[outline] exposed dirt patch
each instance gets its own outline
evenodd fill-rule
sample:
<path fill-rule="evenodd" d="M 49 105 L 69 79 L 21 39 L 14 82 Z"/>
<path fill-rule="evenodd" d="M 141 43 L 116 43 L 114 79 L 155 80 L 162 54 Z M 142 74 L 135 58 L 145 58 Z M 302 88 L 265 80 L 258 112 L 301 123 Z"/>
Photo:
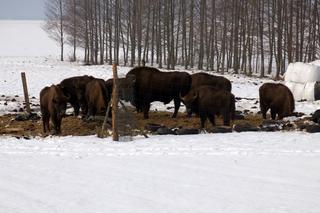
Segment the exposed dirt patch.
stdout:
<path fill-rule="evenodd" d="M 0 116 L 0 135 L 26 136 L 45 136 L 43 133 L 42 119 L 38 120 L 16 121 L 15 119 L 16 115 L 12 114 L 13 115 L 8 115 Z M 83 121 L 79 118 L 72 116 L 68 116 L 63 119 L 61 129 L 62 127 L 62 136 L 71 135 L 76 135 L 80 136 L 87 135 L 92 135 L 96 133 L 95 128 L 102 125 L 100 121 L 87 123 Z"/>
<path fill-rule="evenodd" d="M 9 135 L 27 137 L 44 136 L 43 131 L 42 123 L 41 119 L 37 120 L 17 121 L 15 120 L 16 114 L 6 115 L 0 116 L 0 135 Z M 179 113 L 177 118 L 171 118 L 172 113 L 168 112 L 161 112 L 150 112 L 150 119 L 143 119 L 143 115 L 134 113 L 134 115 L 137 120 L 138 129 L 143 130 L 146 124 L 149 123 L 161 124 L 166 126 L 170 128 L 176 128 L 180 127 L 189 128 L 200 128 L 200 121 L 199 117 L 193 116 L 192 118 L 188 118 L 186 113 Z M 70 115 L 64 118 L 62 122 L 62 136 L 72 135 L 75 136 L 93 135 L 97 133 L 97 130 L 101 128 L 102 124 L 102 119 L 94 121 L 88 122 L 83 121 L 81 118 Z M 254 126 L 259 126 L 262 122 L 261 115 L 253 114 L 249 114 L 245 116 L 244 120 L 234 120 L 231 125 L 236 124 L 249 123 Z M 217 117 L 216 122 L 217 126 L 222 125 L 222 119 Z M 208 120 L 206 123 L 206 129 L 209 130 L 213 127 Z"/>

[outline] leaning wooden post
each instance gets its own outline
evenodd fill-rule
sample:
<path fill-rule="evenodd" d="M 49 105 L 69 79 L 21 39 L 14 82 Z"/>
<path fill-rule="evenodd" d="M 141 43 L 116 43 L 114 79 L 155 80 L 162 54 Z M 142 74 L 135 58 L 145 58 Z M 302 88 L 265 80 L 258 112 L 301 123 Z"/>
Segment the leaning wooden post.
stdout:
<path fill-rule="evenodd" d="M 25 102 L 26 106 L 26 109 L 29 114 L 31 113 L 30 103 L 29 101 L 29 97 L 27 85 L 25 72 L 22 72 L 21 75 L 23 87 L 24 93 Z"/>
<path fill-rule="evenodd" d="M 118 126 L 117 118 L 118 104 L 118 83 L 117 68 L 117 64 L 114 63 L 112 68 L 113 70 L 113 84 L 112 101 L 112 124 L 113 140 L 115 141 L 119 141 Z"/>

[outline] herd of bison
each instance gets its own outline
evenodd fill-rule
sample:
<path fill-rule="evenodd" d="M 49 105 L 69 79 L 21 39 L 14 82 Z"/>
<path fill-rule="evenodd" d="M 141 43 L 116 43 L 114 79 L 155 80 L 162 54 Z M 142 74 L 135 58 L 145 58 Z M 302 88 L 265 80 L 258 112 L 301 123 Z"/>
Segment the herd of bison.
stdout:
<path fill-rule="evenodd" d="M 234 120 L 236 108 L 235 105 L 236 97 L 231 93 L 232 89 L 231 81 L 224 77 L 212 75 L 205 73 L 196 73 L 191 75 L 186 72 L 162 72 L 155 68 L 143 66 L 134 68 L 128 72 L 125 78 L 119 78 L 119 98 L 129 102 L 135 109 L 137 113 L 143 113 L 143 118 L 148 120 L 149 116 L 150 104 L 155 101 L 159 101 L 167 104 L 173 100 L 174 102 L 174 111 L 172 118 L 177 117 L 178 112 L 181 102 L 186 106 L 188 116 L 191 117 L 193 113 L 200 117 L 200 128 L 203 129 L 207 118 L 214 127 L 216 125 L 215 116 L 222 116 L 224 126 L 230 126 L 230 120 Z M 67 103 L 70 103 L 74 110 L 76 116 L 81 113 L 83 119 L 89 119 L 98 114 L 105 113 L 112 95 L 113 85 L 113 79 L 106 80 L 100 79 L 85 75 L 86 76 L 78 76 L 65 79 L 58 84 L 43 88 L 40 93 L 40 107 L 42 116 L 43 128 L 44 133 L 50 133 L 50 119 L 53 126 L 52 134 L 61 134 L 61 123 L 66 111 Z M 263 119 L 266 119 L 266 114 L 269 109 L 271 110 L 271 118 L 275 119 L 278 114 L 278 119 L 292 115 L 294 111 L 294 99 L 291 92 L 285 85 L 277 83 L 265 83 L 259 89 L 260 108 Z"/>

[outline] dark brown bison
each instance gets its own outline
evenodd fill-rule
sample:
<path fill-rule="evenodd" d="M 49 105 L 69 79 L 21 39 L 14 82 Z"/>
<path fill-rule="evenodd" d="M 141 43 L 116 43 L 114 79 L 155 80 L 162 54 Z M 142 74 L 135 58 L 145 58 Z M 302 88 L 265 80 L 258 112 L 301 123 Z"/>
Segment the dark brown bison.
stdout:
<path fill-rule="evenodd" d="M 101 113 L 107 109 L 108 103 L 110 100 L 105 82 L 103 79 L 94 79 L 87 83 L 85 93 L 85 97 L 87 105 L 85 108 L 88 108 L 85 110 L 88 118 L 91 116 L 95 116 L 97 113 Z"/>
<path fill-rule="evenodd" d="M 135 76 L 133 75 L 128 75 L 127 77 L 123 78 L 118 78 L 118 85 L 119 99 L 127 101 L 133 102 L 134 95 L 135 81 L 136 83 Z M 113 78 L 106 80 L 106 85 L 108 92 L 109 96 L 111 97 L 113 89 Z"/>
<path fill-rule="evenodd" d="M 69 101 L 68 101 L 72 106 L 74 109 L 74 114 L 79 116 L 79 112 L 80 106 L 82 111 L 85 111 L 84 107 L 87 105 L 85 101 L 86 101 L 85 96 L 84 98 L 85 93 L 86 85 L 89 82 L 94 79 L 94 77 L 86 75 L 82 76 L 78 76 L 65 79 L 64 80 L 60 82 L 60 84 L 63 89 L 64 94 L 69 97 Z"/>
<path fill-rule="evenodd" d="M 188 73 L 184 72 L 162 72 L 155 68 L 149 67 L 136 67 L 127 73 L 127 76 L 134 75 L 136 79 L 134 93 L 135 97 L 132 103 L 136 108 L 138 112 L 142 111 L 144 114 L 144 119 L 148 118 L 148 114 L 150 107 L 150 103 L 154 101 L 160 101 L 166 104 L 174 100 L 174 112 L 172 117 L 176 117 L 180 106 L 181 101 L 179 95 L 186 95 L 190 88 L 191 84 L 191 77 Z"/>
<path fill-rule="evenodd" d="M 68 99 L 64 94 L 60 86 L 61 85 L 53 85 L 50 87 L 46 87 L 40 91 L 40 106 L 42 117 L 43 125 L 43 129 L 44 133 L 51 130 L 50 129 L 49 124 L 50 118 L 53 125 L 54 133 L 55 134 L 59 134 L 61 131 L 61 122 L 66 110 L 66 107 Z"/>
<path fill-rule="evenodd" d="M 197 109 L 196 113 L 199 115 L 201 123 L 201 128 L 203 128 L 207 117 L 214 127 L 215 125 L 215 115 L 222 115 L 223 119 L 223 125 L 230 125 L 230 117 L 233 121 L 235 113 L 235 96 L 231 93 L 227 91 L 223 90 L 218 90 L 214 87 L 210 86 L 203 86 L 193 89 L 185 96 L 180 98 L 189 109 L 192 105 L 196 105 Z"/>
<path fill-rule="evenodd" d="M 105 83 L 109 96 L 111 97 L 113 89 L 113 78 L 111 78 L 107 80 L 106 79 Z"/>
<path fill-rule="evenodd" d="M 320 109 L 316 110 L 312 115 L 312 121 L 319 124 L 320 126 Z"/>
<path fill-rule="evenodd" d="M 293 112 L 295 107 L 294 98 L 289 88 L 286 86 L 282 84 L 276 83 L 265 83 L 259 88 L 260 108 L 261 112 L 264 119 L 266 119 L 266 114 L 269 109 L 271 109 L 271 118 L 274 119 L 276 118 L 276 114 L 278 114 L 278 118 L 281 119 L 284 117 L 292 115 Z"/>
<path fill-rule="evenodd" d="M 220 90 L 225 90 L 229 92 L 231 92 L 232 86 L 231 81 L 224 77 L 220 76 L 211 75 L 206 73 L 200 72 L 202 73 L 196 73 L 191 75 L 192 80 L 191 89 L 194 89 L 198 87 L 207 85 L 213 87 L 214 87 Z"/>
<path fill-rule="evenodd" d="M 231 92 L 232 86 L 231 81 L 224 77 L 220 76 L 211 75 L 206 73 L 200 72 L 201 73 L 196 73 L 191 75 L 192 81 L 191 86 L 191 90 L 194 89 L 198 88 L 198 87 L 207 85 L 215 88 L 218 90 L 224 90 L 230 92 Z M 197 106 L 195 105 L 191 107 L 193 108 L 187 108 L 187 112 L 189 117 L 191 117 L 192 113 L 198 111 Z"/>

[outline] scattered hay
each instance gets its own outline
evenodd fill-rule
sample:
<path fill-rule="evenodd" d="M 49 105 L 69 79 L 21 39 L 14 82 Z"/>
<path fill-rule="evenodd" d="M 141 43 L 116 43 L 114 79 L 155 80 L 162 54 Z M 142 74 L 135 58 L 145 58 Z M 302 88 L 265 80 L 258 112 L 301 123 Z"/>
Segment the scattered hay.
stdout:
<path fill-rule="evenodd" d="M 150 119 L 143 119 L 143 114 L 132 113 L 137 121 L 137 128 L 132 131 L 132 136 L 139 134 L 147 137 L 145 127 L 149 124 L 156 124 L 167 127 L 170 129 L 177 129 L 181 128 L 190 129 L 200 129 L 200 118 L 195 116 L 189 118 L 186 113 L 179 113 L 177 118 L 171 118 L 172 112 L 150 111 L 149 115 Z M 48 135 L 43 134 L 42 119 L 35 120 L 17 121 L 15 119 L 18 114 L 12 114 L 10 115 L 6 115 L 0 116 L 0 135 L 9 135 L 17 137 L 33 137 L 37 136 L 44 137 Z M 111 127 L 109 126 L 105 131 L 101 132 L 101 130 L 103 119 L 99 119 L 89 122 L 84 122 L 81 118 L 73 116 L 68 116 L 63 119 L 61 128 L 62 130 L 61 136 L 66 136 L 71 135 L 76 136 L 97 135 L 101 137 L 111 136 Z M 244 116 L 244 119 L 231 121 L 231 126 L 249 124 L 254 127 L 260 127 L 263 123 L 262 115 L 250 113 Z M 209 121 L 207 120 L 205 128 L 207 132 L 216 132 L 210 130 L 215 130 Z M 295 122 L 296 126 L 310 120 L 310 118 L 304 118 Z M 218 117 L 216 121 L 218 127 L 223 125 L 223 120 Z M 290 127 L 282 129 L 288 131 L 298 128 Z"/>

